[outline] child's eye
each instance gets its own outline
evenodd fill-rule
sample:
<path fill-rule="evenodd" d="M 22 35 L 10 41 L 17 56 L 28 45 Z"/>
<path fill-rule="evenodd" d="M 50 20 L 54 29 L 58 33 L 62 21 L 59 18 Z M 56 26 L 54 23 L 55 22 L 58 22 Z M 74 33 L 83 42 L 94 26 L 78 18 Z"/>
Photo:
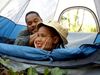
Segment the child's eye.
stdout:
<path fill-rule="evenodd" d="M 47 37 L 43 34 L 41 34 L 41 37 Z"/>
<path fill-rule="evenodd" d="M 43 34 L 37 34 L 38 37 L 47 37 Z"/>
<path fill-rule="evenodd" d="M 39 34 L 36 36 L 41 37 L 46 37 L 42 34 Z"/>

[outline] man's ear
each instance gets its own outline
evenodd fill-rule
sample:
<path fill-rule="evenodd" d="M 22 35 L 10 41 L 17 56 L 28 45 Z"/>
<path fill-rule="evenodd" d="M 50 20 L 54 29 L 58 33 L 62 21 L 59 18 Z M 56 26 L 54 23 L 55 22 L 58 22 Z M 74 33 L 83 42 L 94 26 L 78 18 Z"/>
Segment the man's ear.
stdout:
<path fill-rule="evenodd" d="M 54 44 L 57 44 L 59 40 L 59 37 L 57 36 L 52 37 L 54 38 Z"/>

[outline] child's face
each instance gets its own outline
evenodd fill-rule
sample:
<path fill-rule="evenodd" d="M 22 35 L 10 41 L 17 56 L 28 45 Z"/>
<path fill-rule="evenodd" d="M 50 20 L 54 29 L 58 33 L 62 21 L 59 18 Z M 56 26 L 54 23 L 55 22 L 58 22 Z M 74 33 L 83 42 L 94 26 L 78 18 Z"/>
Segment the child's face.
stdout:
<path fill-rule="evenodd" d="M 32 14 L 27 15 L 26 19 L 26 23 L 30 32 L 32 33 L 33 32 L 34 33 L 36 29 L 36 27 L 39 23 L 43 22 L 42 21 L 39 16 L 35 15 L 37 14 L 32 13 Z"/>
<path fill-rule="evenodd" d="M 55 42 L 54 35 L 53 37 L 50 31 L 49 31 L 47 27 L 42 27 L 44 26 L 40 27 L 38 31 L 37 32 L 37 36 L 35 40 L 34 41 L 35 48 L 41 48 L 39 49 L 49 50 L 49 52 L 52 48 L 53 50 L 54 40 Z"/>

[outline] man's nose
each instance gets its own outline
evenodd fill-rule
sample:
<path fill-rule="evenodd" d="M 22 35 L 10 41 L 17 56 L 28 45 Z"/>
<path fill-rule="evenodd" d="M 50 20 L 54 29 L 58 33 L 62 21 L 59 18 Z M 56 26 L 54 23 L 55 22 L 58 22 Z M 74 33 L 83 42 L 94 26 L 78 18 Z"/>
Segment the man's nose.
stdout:
<path fill-rule="evenodd" d="M 36 24 L 32 24 L 31 27 L 34 28 L 36 27 Z"/>

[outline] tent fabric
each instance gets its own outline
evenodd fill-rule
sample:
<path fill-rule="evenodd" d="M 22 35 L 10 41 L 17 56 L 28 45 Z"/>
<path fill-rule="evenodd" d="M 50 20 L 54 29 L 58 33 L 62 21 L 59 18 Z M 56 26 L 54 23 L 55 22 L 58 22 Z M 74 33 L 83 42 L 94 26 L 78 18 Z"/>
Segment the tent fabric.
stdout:
<path fill-rule="evenodd" d="M 97 11 L 99 23 L 100 25 L 100 3 L 99 5 L 100 1 L 100 0 L 94 0 L 94 1 Z"/>
<path fill-rule="evenodd" d="M 42 61 L 38 61 L 23 59 L 9 56 L 5 58 L 7 58 L 17 63 L 29 64 L 30 66 L 30 64 L 35 65 L 39 65 L 53 67 L 67 68 L 77 68 L 85 66 L 89 65 L 87 66 L 96 65 L 100 65 L 100 49 L 98 49 L 98 50 L 85 58 L 80 58 L 67 60 L 65 61 L 54 61 L 52 62 L 48 61 L 44 61 L 40 62 Z"/>
<path fill-rule="evenodd" d="M 25 19 L 25 14 L 29 11 L 37 11 L 43 19 L 44 22 L 47 22 L 54 19 L 54 20 L 58 20 L 58 18 L 61 12 L 66 8 L 73 6 L 78 6 L 76 5 L 81 6 L 85 6 L 91 9 L 96 13 L 95 5 L 94 4 L 94 0 L 83 0 L 78 0 L 78 2 L 77 2 L 73 0 L 62 0 L 64 1 L 60 0 L 50 0 L 52 1 L 46 0 L 41 0 L 43 1 L 39 0 L 2 0 L 4 1 L 0 0 L 0 15 L 4 16 L 10 19 L 19 24 L 25 24 L 24 17 Z M 98 6 L 99 4 L 98 0 L 95 0 L 96 1 L 98 2 Z M 88 3 L 91 2 L 91 3 L 89 6 Z"/>
<path fill-rule="evenodd" d="M 14 40 L 13 41 L 15 40 L 17 36 L 20 32 L 21 31 L 27 27 L 24 25 L 17 24 L 11 20 L 5 17 L 1 16 L 0 17 L 0 41 L 1 43 L 5 43 L 10 40 Z"/>
<path fill-rule="evenodd" d="M 84 45 L 79 48 L 69 48 L 68 51 L 64 49 L 65 52 L 61 51 L 62 49 L 53 50 L 55 51 L 51 53 L 53 54 L 51 55 L 50 53 L 43 50 L 38 49 L 34 50 L 33 48 L 21 46 L 22 47 L 18 46 L 5 44 L 1 44 L 5 42 L 5 38 L 8 38 L 15 39 L 19 32 L 25 28 L 27 27 L 19 25 L 21 24 L 25 24 L 24 20 L 25 16 L 26 13 L 31 10 L 35 10 L 35 11 L 39 12 L 39 13 L 43 19 L 43 21 L 47 21 L 47 22 L 53 19 L 56 20 L 58 20 L 59 15 L 63 9 L 64 9 L 70 6 L 74 6 L 78 5 L 81 6 L 88 5 L 88 7 L 94 10 L 95 6 L 93 7 L 89 4 L 86 2 L 89 1 L 91 2 L 92 5 L 93 1 L 95 1 L 98 13 L 98 18 L 99 18 L 100 18 L 100 11 L 99 8 L 100 4 L 99 3 L 100 1 L 98 0 L 85 0 L 74 1 L 75 2 L 76 2 L 75 4 L 71 3 L 74 2 L 72 0 L 66 1 L 68 0 L 50 0 L 52 1 L 46 0 L 12 0 L 0 0 L 0 15 L 4 16 L 10 19 L 12 19 L 9 21 L 3 17 L 0 16 L 0 46 L 1 47 L 0 52 L 1 56 L 7 56 L 7 58 L 12 59 L 12 64 L 8 65 L 11 68 L 12 65 L 15 68 L 22 68 L 26 69 L 24 67 L 29 67 L 28 64 L 26 66 L 25 62 L 28 63 L 30 63 L 32 65 L 37 64 L 45 66 L 56 67 L 70 68 L 74 67 L 83 66 L 88 64 L 92 64 L 100 65 L 100 49 L 96 49 L 93 47 L 91 48 L 87 46 L 87 47 Z M 82 75 L 95 75 L 100 74 L 100 68 L 93 73 L 94 69 L 91 71 L 90 70 L 87 71 L 86 69 L 86 73 L 82 72 L 81 72 Z M 72 70 L 69 72 L 74 74 L 70 74 L 73 75 L 80 74 L 80 70 L 79 68 L 78 72 L 75 68 L 74 72 Z M 97 35 L 96 39 L 95 39 L 95 43 L 99 43 L 100 41 L 100 35 Z M 61 56 L 58 57 L 59 53 L 60 54 L 64 56 L 64 58 Z M 42 61 L 41 63 L 42 58 L 44 60 L 48 59 L 48 61 Z M 74 59 L 73 61 L 73 57 L 74 58 L 80 57 L 79 59 Z M 93 37 L 95 38 L 95 36 L 93 35 L 89 38 Z M 59 60 L 59 59 L 63 61 L 56 61 L 54 60 Z M 35 55 L 34 53 L 32 54 L 33 51 L 35 51 Z M 27 52 L 21 52 L 25 50 Z M 38 59 L 41 59 L 40 61 L 36 60 Z M 33 58 L 36 59 L 34 62 Z M 92 44 L 94 40 L 93 38 L 92 42 Z M 40 4 L 38 4 L 38 1 L 39 1 Z M 57 55 L 55 52 L 58 52 Z M 71 57 L 71 60 L 66 60 L 69 59 L 70 59 Z M 64 62 L 63 59 L 66 59 Z M 49 61 L 53 61 L 54 62 L 49 62 Z M 16 66 L 16 64 L 19 65 L 19 66 Z M 32 8 L 34 9 L 30 9 L 30 7 Z M 21 67 L 21 65 L 25 65 L 23 66 Z M 90 71 L 91 73 L 91 74 L 88 72 Z M 100 19 L 98 21 L 100 22 Z M 68 54 L 66 53 L 67 51 L 68 53 Z M 16 55 L 17 53 L 18 55 L 18 56 Z M 21 64 L 18 63 L 22 62 L 21 63 Z M 14 24 L 17 23 L 19 24 Z M 74 52 L 69 52 L 72 51 Z M 83 69 L 81 70 L 82 71 L 83 71 Z M 10 21 L 12 20 L 12 22 Z M 10 47 L 10 51 L 9 49 Z M 82 55 L 82 59 L 81 57 Z M 66 4 L 67 3 L 69 4 Z M 81 4 L 82 3 L 84 4 Z M 14 6 L 11 6 L 12 5 Z M 35 6 L 36 5 L 38 6 Z M 48 10 L 45 10 L 46 9 Z M 99 25 L 100 27 L 100 24 Z M 80 43 L 79 44 L 80 46 Z M 63 55 L 64 54 L 66 55 Z M 69 57 L 66 57 L 67 56 Z"/>
<path fill-rule="evenodd" d="M 94 41 L 94 43 L 100 43 L 100 33 L 98 33 Z"/>
<path fill-rule="evenodd" d="M 82 44 L 93 44 L 96 37 L 97 37 L 98 33 L 90 33 L 76 32 L 69 32 L 68 35 L 67 39 L 68 41 L 67 47 L 78 47 Z M 99 37 L 98 40 L 96 39 L 97 40 L 96 43 L 98 41 L 99 43 Z M 80 38 L 81 38 L 81 39 L 80 40 Z"/>
<path fill-rule="evenodd" d="M 1 16 L 0 17 L 0 39 L 1 37 L 0 42 L 3 43 L 7 43 L 5 42 L 10 40 L 9 39 L 14 41 L 20 32 L 21 31 L 25 29 L 27 27 L 24 25 L 16 24 L 16 23 L 9 19 L 5 17 Z M 97 33 L 69 33 L 68 37 L 67 38 L 69 43 L 66 45 L 69 47 L 79 47 L 81 43 L 82 44 L 93 44 L 94 41 L 96 37 Z M 91 37 L 93 38 L 90 38 Z M 80 39 L 81 38 L 83 39 Z"/>
<path fill-rule="evenodd" d="M 24 70 L 29 67 L 31 66 L 35 67 L 39 65 L 44 66 L 54 67 L 67 68 L 75 68 L 84 66 L 89 65 L 94 65 L 92 64 L 99 65 L 100 63 L 100 55 L 99 57 L 100 51 L 100 44 L 93 45 L 91 44 L 81 45 L 80 48 L 76 48 L 62 49 L 55 49 L 54 52 L 51 53 L 44 50 L 36 49 L 29 47 L 23 46 L 25 47 L 21 46 L 12 45 L 4 44 L 0 43 L 0 56 L 1 56 L 0 60 L 1 60 L 5 59 L 4 60 L 8 59 L 9 60 L 8 63 L 4 63 L 0 62 L 8 68 L 12 68 L 16 71 L 19 71 Z M 49 60 L 52 58 L 54 60 Z"/>
<path fill-rule="evenodd" d="M 10 35 L 12 32 L 16 24 L 12 21 L 4 17 L 0 16 L 0 36 L 5 36 L 3 37 L 9 36 L 10 36 Z"/>
<path fill-rule="evenodd" d="M 57 60 L 61 61 L 60 60 L 64 61 L 62 60 L 68 60 L 70 57 L 70 59 L 73 58 L 85 57 L 91 54 L 92 53 L 93 53 L 97 50 L 95 49 L 100 49 L 100 47 L 96 46 L 87 45 L 83 45 L 78 48 L 67 48 L 55 49 L 51 52 L 50 52 L 43 50 L 35 48 L 24 46 L 20 46 L 14 45 L 4 44 L 0 43 L 0 54 L 3 55 L 1 54 L 6 55 L 16 57 L 24 59 L 33 60 L 50 60 L 50 61 L 54 60 L 58 61 Z"/>
<path fill-rule="evenodd" d="M 44 22 L 48 22 L 53 19 L 56 11 L 57 5 L 59 1 L 60 0 L 50 0 L 52 1 L 46 0 L 41 0 L 43 1 L 39 0 L 3 0 L 5 1 L 0 1 L 0 15 L 4 16 L 12 20 L 16 23 L 21 24 L 25 24 L 25 19 L 24 19 L 27 12 L 31 11 L 35 11 L 39 13 L 42 18 Z"/>
<path fill-rule="evenodd" d="M 22 1 L 18 0 L 17 1 L 15 0 L 11 1 L 13 0 L 3 0 L 5 1 L 0 1 L 1 5 L 0 3 L 0 10 L 1 8 L 0 13 L 1 15 L 6 17 L 14 21 L 14 22 L 18 22 L 20 18 L 24 12 L 26 8 L 30 1 L 31 0 L 20 0 Z M 13 5 L 13 6 L 12 7 L 12 5 Z"/>

